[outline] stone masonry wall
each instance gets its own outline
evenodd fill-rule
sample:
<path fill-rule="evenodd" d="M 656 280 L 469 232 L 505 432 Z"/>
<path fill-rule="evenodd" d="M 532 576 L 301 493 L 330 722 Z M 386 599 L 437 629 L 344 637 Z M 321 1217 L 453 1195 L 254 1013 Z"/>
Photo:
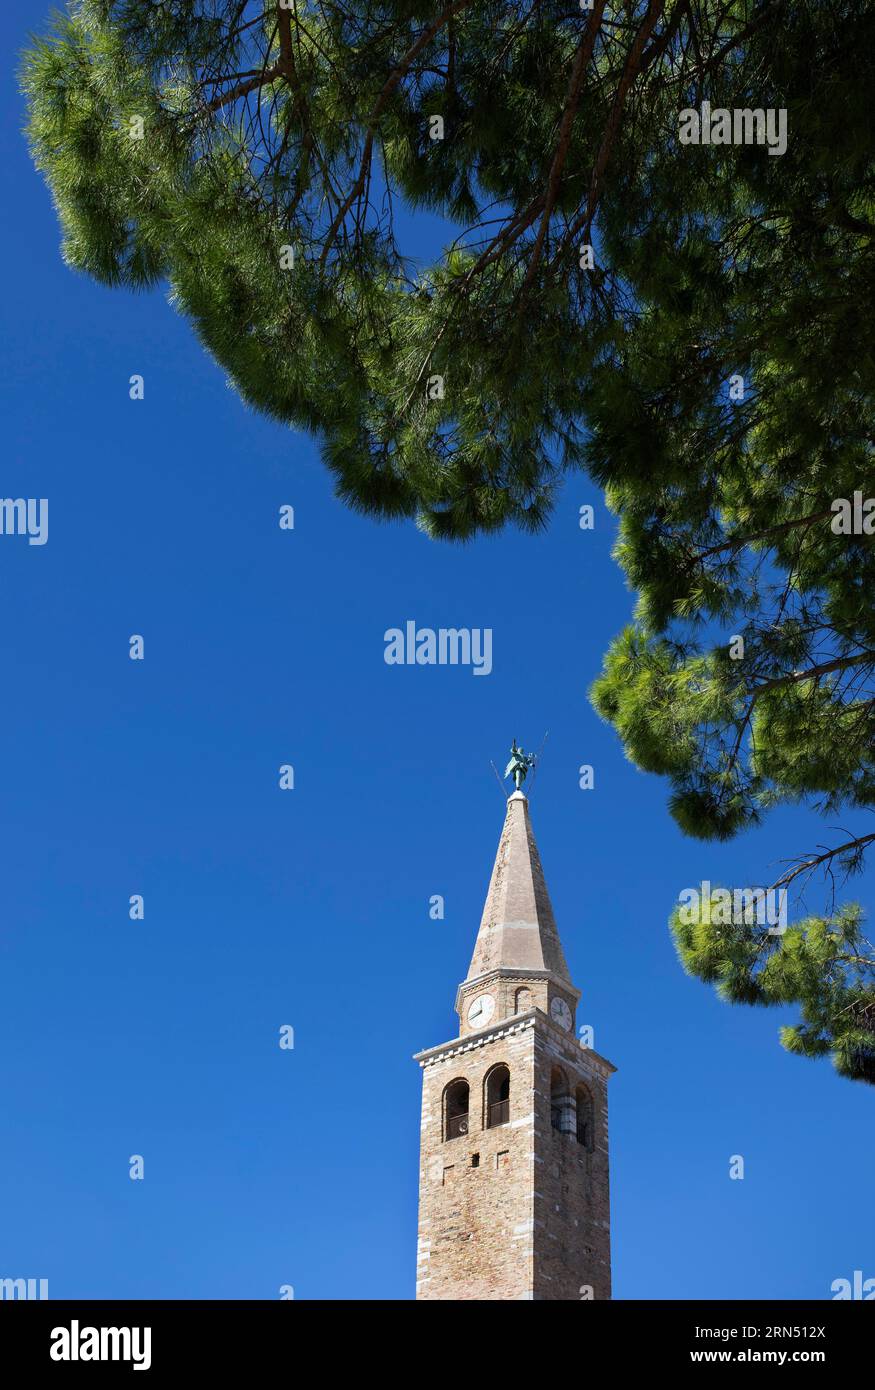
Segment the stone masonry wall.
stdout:
<path fill-rule="evenodd" d="M 609 1171 L 607 1113 L 607 1072 L 605 1064 L 571 1039 L 559 1038 L 553 1028 L 535 1032 L 535 1119 L 534 1138 L 536 1178 L 534 1198 L 534 1299 L 543 1300 L 611 1299 Z M 573 1090 L 579 1083 L 586 1086 L 592 1100 L 593 1131 L 588 1146 L 578 1143 L 576 1134 L 563 1134 L 551 1126 L 551 1076 L 554 1067 L 562 1068 Z"/>
<path fill-rule="evenodd" d="M 606 1085 L 610 1065 L 537 1015 L 489 1032 L 483 1041 L 465 1042 L 423 1065 L 423 1086 L 417 1298 L 421 1300 L 574 1300 L 611 1297 Z M 561 1134 L 551 1126 L 550 1079 L 553 1066 L 562 1066 L 571 1085 L 586 1084 L 593 1101 L 593 1130 L 590 1145 L 579 1145 L 575 1135 Z M 510 1067 L 510 1123 L 484 1129 L 485 1078 L 499 1062 Z M 462 1078 L 470 1085 L 469 1134 L 444 1141 L 442 1103 L 447 1085 Z"/>
<path fill-rule="evenodd" d="M 527 1025 L 467 1049 L 423 1067 L 423 1089 L 417 1298 L 421 1300 L 515 1300 L 532 1298 L 533 1088 L 534 1030 L 530 1019 Z M 510 1068 L 510 1123 L 485 1130 L 484 1083 L 490 1069 L 501 1062 Z M 447 1084 L 463 1077 L 470 1085 L 469 1134 L 443 1142 L 442 1099 Z M 478 1166 L 472 1166 L 473 1155 L 479 1155 Z"/>

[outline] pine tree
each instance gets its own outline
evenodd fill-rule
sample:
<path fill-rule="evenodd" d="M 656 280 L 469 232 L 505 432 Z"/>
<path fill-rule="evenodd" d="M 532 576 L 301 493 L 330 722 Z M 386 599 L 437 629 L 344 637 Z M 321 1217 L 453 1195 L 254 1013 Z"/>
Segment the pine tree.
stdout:
<path fill-rule="evenodd" d="M 875 287 L 871 120 L 864 95 L 870 61 L 847 46 L 854 29 L 830 28 L 838 12 L 801 8 L 782 25 L 775 88 L 786 92 L 792 138 L 781 160 L 747 160 L 743 200 L 704 149 L 695 150 L 690 177 L 713 180 L 713 207 L 706 223 L 668 205 L 658 163 L 642 184 L 641 272 L 634 283 L 636 310 L 586 390 L 585 410 L 592 433 L 585 460 L 620 517 L 617 556 L 638 596 L 634 621 L 612 644 L 592 693 L 595 706 L 616 728 L 633 763 L 669 779 L 671 812 L 686 834 L 720 841 L 758 824 L 772 806 L 802 801 L 832 823 L 843 813 L 863 814 L 875 805 L 875 517 L 872 429 L 875 380 L 870 313 Z M 791 857 L 771 888 L 793 890 L 825 870 L 831 887 L 826 915 L 803 918 L 780 936 L 756 918 L 715 922 L 706 910 L 695 922 L 672 916 L 672 929 L 683 966 L 735 1003 L 800 1005 L 800 1023 L 780 1031 L 784 1047 L 808 1057 L 830 1054 L 841 1075 L 875 1083 L 875 956 L 856 906 L 836 907 L 834 890 L 862 865 L 875 836 L 864 821 L 826 846 Z M 668 221 L 677 223 L 673 267 L 659 264 Z"/>
<path fill-rule="evenodd" d="M 805 800 L 827 816 L 873 806 L 875 713 L 871 535 L 833 529 L 835 500 L 873 497 L 873 189 L 871 92 L 875 86 L 875 11 L 862 0 L 635 0 L 611 8 L 559 0 L 451 0 L 442 8 L 414 0 L 73 0 L 47 37 L 33 42 L 23 62 L 30 146 L 56 201 L 67 263 L 108 285 L 164 286 L 248 405 L 317 435 L 342 499 L 378 517 L 414 517 L 430 535 L 459 541 L 506 526 L 543 527 L 566 472 L 587 467 L 620 517 L 618 557 L 639 597 L 634 625 L 613 644 L 594 697 L 638 764 L 671 779 L 671 809 L 685 832 L 707 838 L 732 836 L 782 800 Z M 853 909 L 840 909 L 776 938 L 749 926 L 675 930 L 684 964 L 737 1001 L 799 1001 L 804 1020 L 784 1044 L 812 1056 L 830 1050 L 844 1075 L 875 1080 L 872 955 Z M 682 112 L 711 109 L 786 112 L 786 150 L 748 143 L 681 143 Z M 447 221 L 447 246 L 433 266 L 414 265 L 399 233 L 399 210 L 435 212 Z M 819 861 L 829 869 L 858 869 L 871 835 L 863 827 Z M 810 854 L 783 876 L 794 884 Z"/>
<path fill-rule="evenodd" d="M 433 535 L 461 540 L 506 525 L 543 527 L 564 472 L 583 465 L 586 425 L 582 405 L 595 368 L 614 361 L 628 321 L 658 302 L 666 329 L 685 321 L 693 300 L 710 327 L 730 313 L 733 295 L 759 296 L 768 277 L 763 242 L 783 265 L 796 254 L 785 219 L 807 217 L 810 252 L 840 224 L 867 236 L 858 150 L 865 124 L 873 20 L 853 0 L 807 6 L 780 0 L 630 0 L 609 12 L 603 0 L 451 0 L 442 10 L 417 0 L 73 0 L 48 37 L 33 43 L 23 65 L 31 147 L 57 202 L 67 262 L 106 283 L 142 287 L 163 283 L 248 404 L 318 435 L 343 499 L 378 516 L 413 516 Z M 706 97 L 730 107 L 789 106 L 790 148 L 780 159 L 763 148 L 679 145 L 679 112 Z M 415 267 L 396 230 L 398 208 L 428 208 L 447 222 L 447 249 L 433 266 Z M 752 262 L 741 290 L 720 247 L 731 228 L 734 270 Z M 605 409 L 624 404 L 611 380 L 604 382 Z M 821 112 L 842 84 L 840 115 Z"/>

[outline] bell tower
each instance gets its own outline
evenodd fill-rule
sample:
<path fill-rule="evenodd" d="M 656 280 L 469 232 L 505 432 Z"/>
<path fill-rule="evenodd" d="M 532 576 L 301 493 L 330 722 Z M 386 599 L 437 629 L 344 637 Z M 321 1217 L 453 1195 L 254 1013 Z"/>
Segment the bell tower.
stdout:
<path fill-rule="evenodd" d="M 611 1298 L 607 1082 L 615 1067 L 576 1038 L 576 1009 L 581 996 L 568 972 L 530 822 L 527 797 L 518 789 L 510 797 L 470 968 L 457 993 L 458 1037 L 416 1055 L 423 1074 L 417 1300 L 560 1300 Z"/>

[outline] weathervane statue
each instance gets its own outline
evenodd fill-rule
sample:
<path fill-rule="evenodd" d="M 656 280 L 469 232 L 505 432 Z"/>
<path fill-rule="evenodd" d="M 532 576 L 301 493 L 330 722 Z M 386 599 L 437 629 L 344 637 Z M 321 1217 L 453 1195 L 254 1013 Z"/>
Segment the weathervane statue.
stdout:
<path fill-rule="evenodd" d="M 504 779 L 512 775 L 516 792 L 521 791 L 522 785 L 530 769 L 535 766 L 536 758 L 534 754 L 526 754 L 522 748 L 518 747 L 514 738 L 511 750 L 511 758 L 505 771 Z"/>

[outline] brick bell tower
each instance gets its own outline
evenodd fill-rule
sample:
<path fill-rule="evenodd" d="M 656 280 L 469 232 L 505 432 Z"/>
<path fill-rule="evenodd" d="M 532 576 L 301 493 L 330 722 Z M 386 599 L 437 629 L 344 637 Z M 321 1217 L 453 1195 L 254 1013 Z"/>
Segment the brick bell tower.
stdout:
<path fill-rule="evenodd" d="M 456 996 L 460 1036 L 416 1055 L 423 1072 L 417 1289 L 419 1300 L 556 1300 L 609 1299 L 611 1295 L 607 1083 L 614 1065 L 577 1040 L 576 1009 L 580 996 L 568 972 L 529 818 L 527 797 L 518 789 L 510 797 L 470 969 Z"/>

